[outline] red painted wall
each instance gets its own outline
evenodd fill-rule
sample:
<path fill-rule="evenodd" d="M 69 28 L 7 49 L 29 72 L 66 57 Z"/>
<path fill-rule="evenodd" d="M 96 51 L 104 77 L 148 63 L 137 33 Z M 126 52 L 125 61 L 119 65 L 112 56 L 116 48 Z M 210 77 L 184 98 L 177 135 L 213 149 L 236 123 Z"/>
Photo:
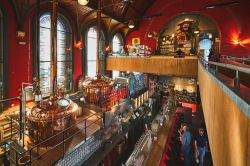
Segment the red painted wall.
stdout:
<path fill-rule="evenodd" d="M 203 0 L 194 0 L 190 1 L 180 0 L 156 0 L 152 6 L 148 10 L 145 15 L 150 15 L 155 14 L 161 12 L 163 15 L 159 17 L 153 18 L 149 20 L 143 20 L 140 24 L 137 30 L 133 31 L 127 38 L 127 44 L 131 44 L 132 38 L 137 37 L 141 37 L 141 44 L 149 45 L 155 51 L 155 39 L 147 39 L 146 34 L 151 31 L 159 32 L 164 25 L 174 17 L 184 12 L 187 13 L 199 13 L 208 17 L 215 23 L 217 27 L 220 32 L 221 38 L 221 54 L 231 55 L 242 56 L 250 55 L 250 22 L 249 18 L 250 4 L 250 0 L 240 0 L 240 4 L 235 6 L 211 9 L 206 9 L 206 7 L 209 3 Z M 237 45 L 233 44 L 235 39 L 239 39 L 242 43 L 242 45 Z M 221 1 L 217 1 L 218 3 Z"/>
<path fill-rule="evenodd" d="M 6 14 L 7 18 L 7 33 L 8 39 L 3 42 L 8 42 L 7 56 L 8 58 L 8 94 L 7 98 L 16 97 L 20 95 L 18 91 L 21 87 L 22 82 L 26 82 L 30 83 L 32 82 L 33 74 L 32 76 L 33 70 L 32 68 L 33 64 L 32 45 L 33 47 L 32 38 L 32 31 L 34 19 L 34 11 L 31 11 L 29 17 L 25 21 L 23 30 L 26 32 L 26 45 L 21 45 L 17 43 L 16 37 L 17 25 L 17 21 L 15 13 L 13 8 L 9 2 L 9 0 L 0 0 L 0 4 L 2 8 Z M 77 81 L 80 75 L 82 75 L 82 50 L 73 47 L 74 65 L 74 73 L 73 77 L 74 81 L 74 89 L 77 90 Z M 58 10 L 66 16 L 71 23 L 72 28 L 73 32 L 76 32 L 76 28 L 75 24 L 69 16 L 61 10 L 62 11 Z M 44 6 L 42 10 L 45 10 L 49 8 L 49 6 Z M 76 39 L 76 33 L 74 33 L 74 44 Z"/>

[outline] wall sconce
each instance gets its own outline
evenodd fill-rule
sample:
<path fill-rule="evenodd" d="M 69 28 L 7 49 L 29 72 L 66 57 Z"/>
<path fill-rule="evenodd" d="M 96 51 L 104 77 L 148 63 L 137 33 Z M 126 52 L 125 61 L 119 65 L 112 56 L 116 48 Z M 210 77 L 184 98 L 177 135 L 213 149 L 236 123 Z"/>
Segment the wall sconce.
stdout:
<path fill-rule="evenodd" d="M 88 4 L 89 0 L 77 0 L 77 1 L 80 5 L 84 5 L 84 6 Z"/>
<path fill-rule="evenodd" d="M 76 44 L 75 42 L 74 47 L 80 50 L 83 48 L 82 43 L 81 41 L 76 41 Z"/>
<path fill-rule="evenodd" d="M 26 34 L 24 31 L 17 31 L 16 33 L 16 37 L 19 44 L 24 45 L 26 44 L 25 38 Z"/>
<path fill-rule="evenodd" d="M 147 36 L 149 37 L 147 38 L 152 38 L 153 36 L 152 32 L 149 32 Z"/>
<path fill-rule="evenodd" d="M 111 47 L 109 46 L 108 45 L 105 49 L 106 52 L 110 52 L 111 51 Z"/>
<path fill-rule="evenodd" d="M 129 20 L 128 25 L 129 28 L 132 29 L 135 27 L 134 21 L 133 20 Z"/>
<path fill-rule="evenodd" d="M 236 40 L 235 43 L 235 45 L 241 45 L 241 41 L 240 40 Z"/>
<path fill-rule="evenodd" d="M 153 38 L 157 37 L 157 32 L 153 31 L 151 31 L 147 33 L 147 37 L 149 38 Z"/>

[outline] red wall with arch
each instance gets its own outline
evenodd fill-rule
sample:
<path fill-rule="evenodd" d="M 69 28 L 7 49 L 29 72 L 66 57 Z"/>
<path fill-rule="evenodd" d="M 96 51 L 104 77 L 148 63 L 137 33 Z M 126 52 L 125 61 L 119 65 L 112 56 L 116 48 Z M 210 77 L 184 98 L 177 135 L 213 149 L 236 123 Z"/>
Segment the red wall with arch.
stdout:
<path fill-rule="evenodd" d="M 153 31 L 158 32 L 163 28 L 166 23 L 176 16 L 185 13 L 198 13 L 205 16 L 209 18 L 215 23 L 217 27 L 220 32 L 221 40 L 221 54 L 231 55 L 238 56 L 250 56 L 250 21 L 249 17 L 250 5 L 250 1 L 246 0 L 240 0 L 240 4 L 234 6 L 217 8 L 213 9 L 206 9 L 206 7 L 209 3 L 203 0 L 194 0 L 190 1 L 180 0 L 156 0 L 152 6 L 148 9 L 145 15 L 152 15 L 158 13 L 162 13 L 162 16 L 153 18 L 146 20 L 141 21 L 141 22 L 137 29 L 130 33 L 127 39 L 127 44 L 131 45 L 132 38 L 136 37 L 140 37 L 141 43 L 150 46 L 154 51 L 156 44 L 155 39 L 150 39 L 145 36 L 149 31 Z M 237 40 L 241 41 L 241 45 L 233 44 Z"/>

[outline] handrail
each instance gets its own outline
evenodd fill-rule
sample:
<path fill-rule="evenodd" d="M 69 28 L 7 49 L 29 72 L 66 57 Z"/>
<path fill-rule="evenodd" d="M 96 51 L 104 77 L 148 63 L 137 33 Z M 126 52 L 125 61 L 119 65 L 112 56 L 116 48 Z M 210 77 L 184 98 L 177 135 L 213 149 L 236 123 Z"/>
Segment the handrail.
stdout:
<path fill-rule="evenodd" d="M 27 150 L 27 151 L 32 150 L 37 147 L 54 138 L 60 135 L 61 134 L 62 134 L 66 131 L 67 131 L 72 128 L 83 122 L 96 115 L 101 113 L 102 112 L 98 112 L 94 114 L 81 121 L 78 122 L 72 125 L 67 128 L 66 128 L 58 133 L 39 143 Z"/>
<path fill-rule="evenodd" d="M 244 62 L 245 61 L 246 61 L 250 62 L 250 54 L 249 57 L 237 57 L 226 55 L 225 55 L 220 56 L 224 59 L 231 60 L 240 60 Z"/>
<path fill-rule="evenodd" d="M 240 89 L 240 85 L 239 72 L 246 73 L 246 74 L 250 74 L 250 68 L 242 67 L 230 64 L 215 62 L 205 60 L 203 57 L 199 56 L 198 56 L 201 62 L 208 64 L 210 64 L 215 66 L 215 70 L 216 74 L 218 71 L 218 67 L 221 67 L 233 70 L 236 72 L 235 78 L 233 79 L 234 83 L 234 88 L 235 90 L 239 90 Z"/>
<path fill-rule="evenodd" d="M 226 68 L 237 71 L 242 72 L 248 74 L 250 74 L 250 68 L 248 68 L 237 66 L 230 64 L 215 62 L 205 60 L 203 57 L 199 56 L 200 59 L 205 62 L 209 64 L 211 64 L 217 66 Z"/>
<path fill-rule="evenodd" d="M 22 114 L 22 100 L 18 97 L 14 98 L 12 98 L 1 100 L 0 99 L 0 103 L 3 103 L 11 101 L 17 101 L 15 100 L 19 101 L 19 112 L 20 116 L 19 114 L 20 118 L 20 124 L 19 129 L 20 127 L 19 135 L 20 133 L 19 138 L 21 141 L 22 137 L 22 117 L 23 119 Z"/>

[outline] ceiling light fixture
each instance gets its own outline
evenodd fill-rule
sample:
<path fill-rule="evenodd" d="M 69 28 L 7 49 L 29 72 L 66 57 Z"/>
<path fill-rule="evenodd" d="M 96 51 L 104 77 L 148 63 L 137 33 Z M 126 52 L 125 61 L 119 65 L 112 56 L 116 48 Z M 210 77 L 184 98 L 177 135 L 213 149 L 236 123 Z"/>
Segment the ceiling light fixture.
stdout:
<path fill-rule="evenodd" d="M 195 33 L 193 34 L 199 34 L 199 31 L 197 30 L 193 32 Z"/>
<path fill-rule="evenodd" d="M 80 5 L 84 5 L 84 6 L 88 4 L 89 0 L 77 0 L 77 1 Z"/>
<path fill-rule="evenodd" d="M 136 26 L 135 25 L 133 20 L 130 20 L 128 24 L 128 26 L 131 30 L 132 29 Z"/>

